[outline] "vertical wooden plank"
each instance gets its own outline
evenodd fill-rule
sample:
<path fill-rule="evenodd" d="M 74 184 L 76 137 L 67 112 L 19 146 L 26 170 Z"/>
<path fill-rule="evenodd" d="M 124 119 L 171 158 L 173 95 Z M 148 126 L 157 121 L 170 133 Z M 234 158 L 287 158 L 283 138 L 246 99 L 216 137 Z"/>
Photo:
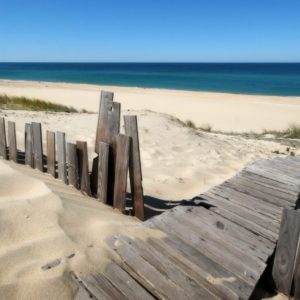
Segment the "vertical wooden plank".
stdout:
<path fill-rule="evenodd" d="M 0 156 L 5 159 L 9 158 L 7 156 L 7 146 L 6 137 L 5 122 L 5 118 L 1 117 L 0 120 Z"/>
<path fill-rule="evenodd" d="M 54 177 L 56 177 L 56 153 L 55 136 L 55 132 L 49 131 L 47 131 L 47 172 L 53 176 Z"/>
<path fill-rule="evenodd" d="M 115 174 L 116 162 L 116 138 L 117 136 L 120 132 L 120 113 L 121 107 L 120 103 L 114 102 L 113 101 L 112 107 L 112 111 L 109 112 L 109 146 L 110 144 L 109 151 L 109 156 L 108 179 L 108 187 L 107 194 L 108 204 L 113 205 L 114 193 Z"/>
<path fill-rule="evenodd" d="M 114 94 L 112 92 L 102 91 L 101 92 L 99 110 L 97 129 L 96 134 L 95 151 L 98 155 L 99 151 L 99 141 L 108 143 L 110 142 L 109 123 L 109 114 L 112 110 Z M 98 181 L 98 165 L 99 163 L 98 156 L 94 158 L 92 166 L 92 170 L 90 178 L 91 186 L 91 190 L 94 195 L 97 195 Z"/>
<path fill-rule="evenodd" d="M 77 153 L 77 149 L 76 144 L 71 143 L 67 143 L 67 158 L 68 174 L 68 178 L 69 184 L 77 188 L 79 187 L 79 183 L 78 166 Z"/>
<path fill-rule="evenodd" d="M 9 160 L 13 160 L 13 161 L 17 162 L 17 146 L 16 135 L 15 122 L 9 121 L 8 122 L 8 130 L 9 148 Z"/>
<path fill-rule="evenodd" d="M 113 205 L 113 206 L 123 212 L 125 211 L 126 199 L 126 195 L 127 177 L 128 171 L 129 157 L 130 137 L 120 134 L 116 137 L 116 158 L 115 179 Z"/>
<path fill-rule="evenodd" d="M 65 133 L 61 132 L 57 132 L 56 135 L 57 150 L 57 154 L 58 174 L 58 178 L 62 180 L 63 182 L 67 184 L 67 179 L 66 160 L 66 150 Z"/>
<path fill-rule="evenodd" d="M 33 152 L 33 142 L 32 129 L 32 125 L 28 123 L 26 123 L 25 126 L 25 164 L 28 165 L 33 168 L 34 167 Z"/>
<path fill-rule="evenodd" d="M 144 220 L 144 202 L 143 195 L 142 176 L 140 155 L 140 151 L 138 131 L 137 118 L 136 116 L 124 116 L 125 134 L 131 137 L 129 157 L 129 170 L 131 191 L 133 204 L 133 208 L 135 216 L 141 220 Z"/>
<path fill-rule="evenodd" d="M 38 169 L 43 172 L 43 155 L 42 136 L 42 132 L 41 123 L 32 122 L 32 127 L 33 145 L 34 165 L 34 167 Z"/>
<path fill-rule="evenodd" d="M 78 166 L 80 182 L 80 187 L 81 191 L 85 193 L 90 196 L 91 196 L 90 180 L 89 173 L 88 157 L 87 144 L 86 142 L 79 141 L 78 140 L 76 144 L 77 148 L 78 162 Z"/>
<path fill-rule="evenodd" d="M 98 175 L 98 195 L 97 195 L 99 200 L 104 203 L 107 203 L 107 194 L 108 174 L 109 153 L 109 144 L 101 142 L 99 144 L 99 154 Z"/>
<path fill-rule="evenodd" d="M 297 257 L 295 266 L 294 279 L 294 300 L 300 300 L 300 238 L 299 236 L 298 244 Z"/>
<path fill-rule="evenodd" d="M 292 283 L 297 248 L 300 230 L 300 210 L 283 209 L 280 231 L 276 249 L 273 268 L 272 273 L 275 284 L 278 291 L 286 295 L 290 295 Z"/>
<path fill-rule="evenodd" d="M 95 152 L 98 153 L 99 141 L 105 142 L 109 142 L 109 131 L 108 112 L 112 110 L 112 106 L 114 94 L 111 92 L 105 91 L 101 91 L 100 101 L 99 112 L 97 129 L 96 136 L 95 148 Z"/>

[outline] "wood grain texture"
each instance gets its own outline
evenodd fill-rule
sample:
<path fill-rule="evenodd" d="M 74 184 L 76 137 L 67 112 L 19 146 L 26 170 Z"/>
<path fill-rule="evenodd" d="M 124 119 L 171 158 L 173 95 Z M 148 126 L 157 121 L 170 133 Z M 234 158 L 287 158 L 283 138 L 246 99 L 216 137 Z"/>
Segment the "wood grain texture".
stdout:
<path fill-rule="evenodd" d="M 113 107 L 113 100 L 114 94 L 110 92 L 105 91 L 101 91 L 100 100 L 97 129 L 96 132 L 95 151 L 98 155 L 99 151 L 99 142 L 103 142 L 110 143 L 110 129 L 109 122 L 110 124 L 109 115 L 112 111 Z M 90 176 L 91 190 L 93 195 L 97 196 L 98 192 L 98 166 L 99 162 L 98 156 L 94 158 L 92 166 L 92 171 Z"/>
<path fill-rule="evenodd" d="M 108 112 L 112 110 L 112 106 L 114 94 L 111 92 L 105 91 L 101 91 L 100 101 L 99 112 L 97 129 L 96 133 L 95 152 L 98 153 L 98 149 L 99 143 L 100 141 L 105 142 L 109 142 L 109 131 Z"/>
<path fill-rule="evenodd" d="M 113 102 L 111 111 L 109 111 L 109 143 L 110 147 L 109 152 L 109 161 L 108 176 L 108 180 L 107 203 L 113 206 L 115 178 L 116 160 L 117 151 L 116 138 L 117 136 L 120 132 L 120 110 L 121 108 L 120 103 Z"/>
<path fill-rule="evenodd" d="M 56 151 L 55 136 L 55 132 L 49 131 L 47 131 L 47 172 L 53 176 L 54 177 L 56 177 Z"/>
<path fill-rule="evenodd" d="M 26 124 L 25 125 L 25 164 L 28 165 L 33 168 L 34 167 L 33 148 L 33 140 L 32 129 L 32 125 L 28 123 Z"/>
<path fill-rule="evenodd" d="M 89 170 L 88 157 L 87 143 L 82 141 L 77 141 L 76 144 L 77 148 L 78 164 L 78 169 L 80 185 L 80 188 L 82 192 L 90 196 L 92 195 L 91 191 L 90 182 Z"/>
<path fill-rule="evenodd" d="M 14 162 L 18 162 L 17 157 L 17 146 L 16 133 L 15 122 L 9 121 L 8 122 L 8 134 L 9 152 L 9 160 L 13 160 Z"/>
<path fill-rule="evenodd" d="M 287 295 L 290 295 L 292 284 L 294 268 L 299 237 L 300 231 L 300 210 L 294 210 L 284 209 L 282 213 L 281 227 L 277 244 L 272 273 L 275 284 L 278 291 Z"/>
<path fill-rule="evenodd" d="M 77 148 L 76 144 L 71 143 L 67 143 L 67 160 L 68 174 L 68 178 L 69 184 L 75 187 L 75 188 L 79 188 L 79 182 L 78 165 Z"/>
<path fill-rule="evenodd" d="M 141 220 L 144 220 L 144 202 L 143 195 L 142 176 L 139 141 L 137 120 L 137 116 L 124 116 L 125 134 L 131 137 L 129 157 L 129 170 L 131 191 L 133 204 L 134 215 Z"/>
<path fill-rule="evenodd" d="M 125 135 L 119 134 L 116 139 L 116 157 L 115 178 L 114 191 L 113 206 L 123 212 L 125 211 L 126 197 L 127 177 L 128 171 L 129 157 L 130 137 Z"/>
<path fill-rule="evenodd" d="M 295 266 L 294 279 L 294 300 L 300 300 L 300 237 L 298 243 L 297 258 Z"/>
<path fill-rule="evenodd" d="M 6 137 L 5 122 L 5 118 L 1 117 L 0 118 L 0 156 L 5 159 L 7 159 L 8 158 L 7 153 L 7 144 Z"/>
<path fill-rule="evenodd" d="M 108 174 L 109 154 L 109 144 L 101 142 L 99 144 L 98 173 L 98 195 L 97 195 L 99 200 L 104 203 L 107 203 L 107 194 L 108 178 Z"/>
<path fill-rule="evenodd" d="M 44 171 L 43 164 L 43 153 L 42 136 L 42 132 L 41 123 L 34 122 L 30 125 L 32 126 L 33 146 L 33 147 L 34 167 L 42 172 Z"/>
<path fill-rule="evenodd" d="M 57 132 L 56 135 L 57 150 L 57 154 L 58 174 L 58 178 L 62 180 L 63 182 L 67 184 L 68 183 L 67 178 L 66 159 L 66 148 L 65 133 L 61 132 Z"/>

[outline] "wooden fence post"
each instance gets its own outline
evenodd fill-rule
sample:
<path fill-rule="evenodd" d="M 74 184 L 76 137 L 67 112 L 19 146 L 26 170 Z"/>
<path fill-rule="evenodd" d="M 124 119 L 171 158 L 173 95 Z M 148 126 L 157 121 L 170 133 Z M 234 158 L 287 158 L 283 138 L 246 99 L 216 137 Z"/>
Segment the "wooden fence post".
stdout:
<path fill-rule="evenodd" d="M 62 180 L 63 182 L 67 184 L 67 179 L 66 160 L 66 150 L 65 133 L 61 132 L 57 132 L 56 134 L 57 142 L 56 140 L 57 146 L 57 153 L 58 173 L 58 178 Z"/>
<path fill-rule="evenodd" d="M 300 300 L 300 236 L 299 238 L 298 244 L 297 257 L 295 266 L 294 279 L 294 300 Z"/>
<path fill-rule="evenodd" d="M 129 160 L 129 166 L 130 182 L 131 190 L 133 205 L 134 215 L 141 220 L 144 220 L 144 201 L 143 197 L 142 176 L 140 154 L 139 141 L 137 121 L 137 116 L 124 116 L 125 134 L 131 137 Z"/>
<path fill-rule="evenodd" d="M 108 112 L 112 110 L 112 106 L 114 94 L 112 92 L 102 91 L 101 92 L 100 101 L 99 112 L 97 129 L 96 136 L 95 148 L 95 152 L 98 153 L 99 141 L 105 142 L 109 142 L 109 129 Z"/>
<path fill-rule="evenodd" d="M 85 193 L 90 196 L 91 196 L 90 180 L 89 173 L 88 155 L 87 146 L 87 142 L 77 141 L 76 144 L 77 148 L 78 160 L 78 168 L 79 172 L 80 184 L 81 191 Z"/>
<path fill-rule="evenodd" d="M 78 166 L 77 149 L 76 144 L 71 143 L 67 143 L 67 158 L 68 174 L 69 184 L 77 188 L 79 187 L 79 181 Z"/>
<path fill-rule="evenodd" d="M 125 212 L 126 200 L 126 195 L 127 177 L 128 171 L 129 157 L 130 137 L 120 134 L 116 137 L 116 159 L 115 178 L 114 191 L 113 206 L 118 209 L 122 212 Z"/>
<path fill-rule="evenodd" d="M 107 203 L 107 194 L 108 174 L 109 153 L 109 144 L 101 142 L 99 144 L 99 154 L 98 175 L 98 193 L 97 195 L 100 201 L 104 203 Z"/>
<path fill-rule="evenodd" d="M 290 295 L 291 291 L 294 269 L 297 249 L 300 231 L 300 210 L 283 209 L 279 237 L 277 244 L 275 255 L 273 268 L 272 273 L 275 284 L 278 291 L 286 295 Z"/>
<path fill-rule="evenodd" d="M 47 172 L 55 178 L 56 176 L 56 153 L 55 136 L 55 132 L 49 131 L 47 131 Z"/>
<path fill-rule="evenodd" d="M 6 139 L 5 122 L 5 118 L 1 117 L 0 120 L 0 156 L 1 156 L 5 159 L 7 159 L 7 144 Z"/>
<path fill-rule="evenodd" d="M 13 161 L 17 162 L 17 147 L 16 132 L 15 123 L 16 122 L 8 121 L 8 130 L 9 148 L 9 160 L 13 160 Z"/>
<path fill-rule="evenodd" d="M 32 127 L 33 145 L 34 165 L 34 167 L 38 169 L 42 172 L 43 172 L 43 153 L 42 138 L 42 134 L 41 123 L 32 122 Z"/>
<path fill-rule="evenodd" d="M 28 123 L 26 123 L 25 126 L 25 165 L 29 165 L 32 169 L 34 167 L 33 152 L 33 144 L 32 129 L 32 125 Z"/>

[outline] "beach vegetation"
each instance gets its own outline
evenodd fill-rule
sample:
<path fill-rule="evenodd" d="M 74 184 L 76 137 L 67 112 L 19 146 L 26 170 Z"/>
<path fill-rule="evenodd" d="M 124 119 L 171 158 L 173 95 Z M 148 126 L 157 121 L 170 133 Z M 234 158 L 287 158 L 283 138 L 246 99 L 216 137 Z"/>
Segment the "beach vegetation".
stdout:
<path fill-rule="evenodd" d="M 207 132 L 211 132 L 212 130 L 212 126 L 209 124 L 204 124 L 199 127 L 198 128 L 199 130 Z"/>
<path fill-rule="evenodd" d="M 296 139 L 300 139 L 300 125 L 295 124 L 291 124 L 289 127 L 284 130 L 280 131 L 274 130 L 268 130 L 264 129 L 262 133 L 262 135 L 273 135 L 278 138 L 287 138 Z"/>
<path fill-rule="evenodd" d="M 26 97 L 12 96 L 8 96 L 4 94 L 0 95 L 0 109 L 18 110 L 37 111 L 60 112 L 75 113 L 79 113 L 77 112 L 79 111 L 72 107 L 54 103 L 38 99 L 31 99 Z"/>
<path fill-rule="evenodd" d="M 185 123 L 186 126 L 193 129 L 196 129 L 196 126 L 194 122 L 190 120 L 187 120 Z"/>

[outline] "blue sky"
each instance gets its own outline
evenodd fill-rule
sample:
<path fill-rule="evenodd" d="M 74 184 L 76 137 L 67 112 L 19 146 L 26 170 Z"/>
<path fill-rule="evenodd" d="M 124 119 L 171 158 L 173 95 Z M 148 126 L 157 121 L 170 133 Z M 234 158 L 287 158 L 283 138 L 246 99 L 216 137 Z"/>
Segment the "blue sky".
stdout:
<path fill-rule="evenodd" d="M 44 1 L 40 0 L 0 0 L 0 61 L 71 61 L 124 62 L 263 62 L 300 62 L 300 0 L 150 0 L 75 0 L 71 1 L 57 0 Z"/>

